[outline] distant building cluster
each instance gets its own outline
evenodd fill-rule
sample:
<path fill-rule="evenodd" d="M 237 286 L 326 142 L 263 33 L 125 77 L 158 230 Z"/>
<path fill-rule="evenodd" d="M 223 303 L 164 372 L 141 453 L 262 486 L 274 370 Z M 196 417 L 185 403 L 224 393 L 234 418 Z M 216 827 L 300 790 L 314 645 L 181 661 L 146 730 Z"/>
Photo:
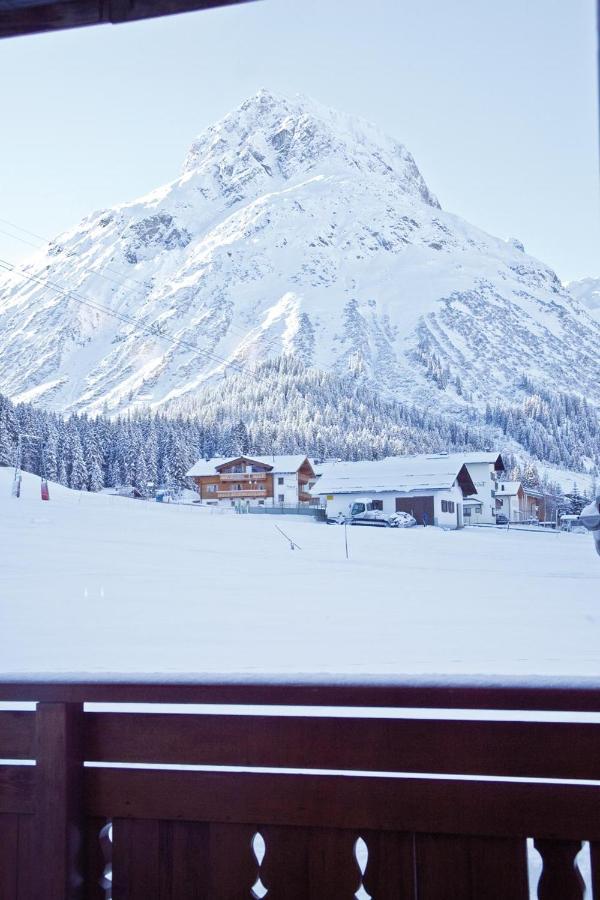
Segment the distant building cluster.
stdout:
<path fill-rule="evenodd" d="M 407 513 L 420 525 L 434 525 L 454 529 L 467 525 L 531 524 L 553 521 L 558 509 L 541 487 L 530 487 L 518 480 L 508 480 L 505 462 L 501 454 L 488 451 L 477 452 L 426 454 L 389 457 L 379 460 L 344 461 L 311 459 L 304 454 L 263 456 L 243 455 L 199 460 L 186 474 L 195 484 L 201 504 L 253 510 L 257 507 L 285 510 L 319 506 L 330 519 L 347 517 L 356 505 L 386 514 Z"/>

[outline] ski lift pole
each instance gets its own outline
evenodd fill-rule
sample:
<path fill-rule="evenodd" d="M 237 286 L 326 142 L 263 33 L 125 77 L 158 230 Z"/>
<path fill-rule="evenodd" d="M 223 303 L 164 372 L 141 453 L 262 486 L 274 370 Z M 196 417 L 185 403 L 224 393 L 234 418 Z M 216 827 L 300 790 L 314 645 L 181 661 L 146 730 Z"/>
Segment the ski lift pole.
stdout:
<path fill-rule="evenodd" d="M 17 437 L 17 445 L 12 493 L 14 497 L 19 498 L 20 494 L 22 477 L 21 469 L 22 467 L 23 445 L 24 441 L 40 442 L 41 496 L 41 500 L 49 500 L 49 492 L 46 474 L 45 449 L 43 438 L 39 435 L 23 433 L 19 433 Z"/>
<path fill-rule="evenodd" d="M 17 446 L 15 460 L 15 467 L 12 490 L 12 497 L 20 498 L 21 476 L 20 468 L 21 470 L 22 452 L 22 439 L 21 434 L 18 434 L 17 441 Z"/>
<path fill-rule="evenodd" d="M 49 490 L 46 473 L 45 445 L 40 437 L 41 447 L 40 445 L 41 461 L 41 483 L 40 488 L 42 501 L 49 501 Z"/>

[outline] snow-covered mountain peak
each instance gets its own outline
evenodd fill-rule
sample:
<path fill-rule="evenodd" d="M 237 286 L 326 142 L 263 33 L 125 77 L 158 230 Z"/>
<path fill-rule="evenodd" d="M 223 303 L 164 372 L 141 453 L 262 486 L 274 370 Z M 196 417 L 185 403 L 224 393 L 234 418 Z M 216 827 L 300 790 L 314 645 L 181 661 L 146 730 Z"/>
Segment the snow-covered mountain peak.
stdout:
<path fill-rule="evenodd" d="M 193 143 L 184 162 L 183 175 L 212 175 L 228 195 L 231 203 L 244 198 L 260 189 L 267 193 L 279 183 L 305 177 L 316 170 L 340 176 L 362 173 L 380 176 L 401 189 L 409 197 L 439 208 L 439 203 L 429 190 L 413 158 L 404 146 L 364 120 L 329 108 L 301 94 L 291 98 L 279 96 L 265 89 L 261 89 L 224 118 L 204 131 Z"/>
<path fill-rule="evenodd" d="M 497 239 L 438 206 L 406 148 L 367 123 L 300 97 L 281 98 L 263 89 L 201 135 L 190 150 L 183 175 L 139 199 L 92 214 L 31 258 L 21 270 L 0 274 L 0 390 L 16 400 L 33 400 L 58 410 L 121 412 L 191 396 L 228 370 L 253 374 L 256 366 L 274 356 L 296 356 L 306 365 L 362 378 L 389 397 L 461 410 L 518 395 L 524 372 L 538 382 L 582 394 L 600 406 L 599 325 L 592 310 L 562 288 L 553 270 L 527 254 L 519 241 Z"/>

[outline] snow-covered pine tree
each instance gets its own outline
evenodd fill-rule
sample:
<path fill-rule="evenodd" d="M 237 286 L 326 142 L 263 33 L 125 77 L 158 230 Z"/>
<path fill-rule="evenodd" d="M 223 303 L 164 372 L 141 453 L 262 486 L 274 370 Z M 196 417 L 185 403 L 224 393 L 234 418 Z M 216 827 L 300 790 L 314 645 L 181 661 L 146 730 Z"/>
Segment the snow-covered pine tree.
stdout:
<path fill-rule="evenodd" d="M 0 408 L 0 466 L 8 466 L 14 464 L 15 458 L 15 445 L 11 437 L 8 426 L 7 417 L 3 414 Z"/>
<path fill-rule="evenodd" d="M 89 478 L 82 449 L 81 440 L 76 430 L 71 437 L 70 454 L 71 452 L 71 463 L 69 477 L 69 487 L 78 490 L 87 490 Z"/>

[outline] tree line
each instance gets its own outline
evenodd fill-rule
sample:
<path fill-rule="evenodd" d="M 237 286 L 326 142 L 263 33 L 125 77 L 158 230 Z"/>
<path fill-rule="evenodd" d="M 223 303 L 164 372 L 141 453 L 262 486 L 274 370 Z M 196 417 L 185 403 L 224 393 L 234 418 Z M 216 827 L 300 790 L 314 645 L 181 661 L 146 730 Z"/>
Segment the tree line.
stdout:
<path fill-rule="evenodd" d="M 494 405 L 479 413 L 475 408 L 456 415 L 438 412 L 433 401 L 426 408 L 383 398 L 367 384 L 355 377 L 310 369 L 291 356 L 263 363 L 252 375 L 237 372 L 211 384 L 196 396 L 179 399 L 160 412 L 145 410 L 119 417 L 72 415 L 67 417 L 41 409 L 30 403 L 15 404 L 0 394 L 0 465 L 14 465 L 18 435 L 36 435 L 41 441 L 23 440 L 23 468 L 53 480 L 75 489 L 97 491 L 104 487 L 133 486 L 143 494 L 160 485 L 175 492 L 186 485 L 185 474 L 197 459 L 245 454 L 264 455 L 301 452 L 316 458 L 371 459 L 407 454 L 496 449 L 506 455 L 524 448 L 527 456 L 579 470 L 584 458 L 597 467 L 600 460 L 600 425 L 596 411 L 578 397 L 547 393 L 524 381 L 522 401 Z M 513 468 L 519 464 L 515 455 Z"/>

